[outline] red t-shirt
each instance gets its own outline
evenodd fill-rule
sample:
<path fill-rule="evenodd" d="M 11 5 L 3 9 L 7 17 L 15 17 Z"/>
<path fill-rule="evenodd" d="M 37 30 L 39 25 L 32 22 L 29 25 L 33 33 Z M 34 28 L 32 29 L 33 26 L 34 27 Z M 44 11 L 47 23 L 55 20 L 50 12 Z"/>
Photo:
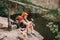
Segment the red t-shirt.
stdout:
<path fill-rule="evenodd" d="M 16 20 L 20 21 L 24 19 L 23 18 L 22 16 L 18 16 L 17 15 Z"/>

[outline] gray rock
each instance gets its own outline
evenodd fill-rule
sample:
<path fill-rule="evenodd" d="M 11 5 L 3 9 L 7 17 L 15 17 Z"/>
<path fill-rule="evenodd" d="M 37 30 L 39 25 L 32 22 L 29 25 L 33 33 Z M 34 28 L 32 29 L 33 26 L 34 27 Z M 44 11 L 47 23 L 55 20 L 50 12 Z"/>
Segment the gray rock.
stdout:
<path fill-rule="evenodd" d="M 8 18 L 2 17 L 0 17 L 0 28 L 8 28 Z M 16 29 L 17 26 L 15 25 L 11 25 L 12 30 L 13 29 Z M 11 22 L 15 22 L 11 19 L 10 20 Z"/>
<path fill-rule="evenodd" d="M 0 39 L 4 38 L 2 39 L 5 40 L 43 40 L 44 39 L 43 36 L 41 36 L 38 32 L 34 30 L 35 33 L 33 34 L 37 35 L 35 37 L 32 33 L 30 37 L 24 38 L 23 38 L 21 33 L 20 33 L 19 29 L 17 29 L 10 31 L 6 31 L 2 29 L 0 29 L 0 36 L 1 34 Z M 28 36 L 29 36 L 29 35 L 28 34 Z"/>
<path fill-rule="evenodd" d="M 33 33 L 29 33 L 31 34 L 26 36 L 29 36 L 27 38 L 23 38 L 22 34 L 21 33 L 20 29 L 16 29 L 17 26 L 15 25 L 11 25 L 11 26 L 13 30 L 11 31 L 3 30 L 5 29 L 0 29 L 0 40 L 43 40 L 44 39 L 42 35 L 41 37 L 41 34 L 40 34 L 36 31 L 34 29 Z M 7 18 L 3 17 L 0 17 L 0 28 L 8 28 L 8 22 Z M 12 22 L 14 21 L 10 19 Z M 15 30 L 14 31 L 14 29 L 15 29 Z"/>

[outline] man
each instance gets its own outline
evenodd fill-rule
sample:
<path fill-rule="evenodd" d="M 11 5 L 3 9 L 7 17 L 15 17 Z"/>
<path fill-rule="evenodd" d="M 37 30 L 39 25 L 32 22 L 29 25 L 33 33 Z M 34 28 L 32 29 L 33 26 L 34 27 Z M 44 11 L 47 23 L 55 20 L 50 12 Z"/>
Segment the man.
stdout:
<path fill-rule="evenodd" d="M 20 27 L 19 27 L 22 32 L 22 33 L 25 39 L 26 36 L 27 38 L 27 33 L 26 35 L 27 31 L 26 22 L 24 20 L 22 16 L 18 16 L 17 15 L 16 20 Z"/>
<path fill-rule="evenodd" d="M 26 23 L 27 23 L 27 32 L 32 32 L 31 33 L 33 32 L 33 23 L 27 19 L 28 15 L 26 12 L 23 12 L 21 15 Z M 30 28 L 30 31 L 29 30 Z"/>

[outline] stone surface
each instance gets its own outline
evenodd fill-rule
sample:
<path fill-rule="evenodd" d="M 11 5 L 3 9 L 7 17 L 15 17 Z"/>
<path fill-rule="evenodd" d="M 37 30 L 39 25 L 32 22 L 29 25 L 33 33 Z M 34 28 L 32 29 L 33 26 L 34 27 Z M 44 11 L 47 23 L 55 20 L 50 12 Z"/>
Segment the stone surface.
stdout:
<path fill-rule="evenodd" d="M 58 2 L 59 4 L 59 0 L 28 0 L 35 4 L 39 5 L 46 8 L 53 9 L 60 7 L 59 6 Z"/>
<path fill-rule="evenodd" d="M 16 29 L 11 31 L 7 31 L 3 29 L 0 29 L 0 40 L 21 40 L 23 36 L 22 35 L 19 30 L 20 29 Z M 23 40 L 43 40 L 43 37 L 36 31 L 34 31 L 34 34 L 36 35 L 31 34 L 27 36 L 29 37 L 26 38 L 23 38 Z M 18 37 L 19 37 L 19 38 L 18 39 Z"/>
<path fill-rule="evenodd" d="M 1 29 L 2 28 L 6 28 L 4 27 L 8 28 L 8 23 L 7 18 L 3 17 L 0 17 L 0 36 L 0 40 L 23 40 L 21 39 L 26 40 L 43 40 L 44 39 L 38 32 L 34 30 L 33 33 L 35 34 L 31 34 L 30 32 L 30 36 L 29 34 L 27 38 L 23 38 L 23 35 L 22 35 L 20 30 L 18 29 L 16 29 L 16 25 L 12 25 L 12 29 L 14 30 L 9 31 L 6 29 Z M 12 22 L 14 21 L 10 19 Z"/>
<path fill-rule="evenodd" d="M 0 17 L 0 28 L 8 28 L 8 18 L 4 17 Z M 11 25 L 12 29 L 16 29 L 17 26 L 15 25 Z M 11 22 L 15 22 L 11 19 L 10 20 Z"/>

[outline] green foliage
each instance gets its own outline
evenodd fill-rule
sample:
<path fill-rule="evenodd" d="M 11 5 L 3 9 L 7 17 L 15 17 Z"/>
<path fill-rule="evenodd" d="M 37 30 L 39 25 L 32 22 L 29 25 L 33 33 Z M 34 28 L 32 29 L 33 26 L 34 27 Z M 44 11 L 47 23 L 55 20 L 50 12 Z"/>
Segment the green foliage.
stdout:
<path fill-rule="evenodd" d="M 56 22 L 60 22 L 60 8 L 56 8 L 58 9 L 53 9 L 49 10 L 47 14 L 45 15 L 42 16 L 48 20 L 50 20 Z"/>
<path fill-rule="evenodd" d="M 18 9 L 17 13 L 22 13 L 24 11 L 23 8 L 24 7 L 18 6 L 18 8 L 16 9 Z"/>
<path fill-rule="evenodd" d="M 2 1 L 0 0 L 0 16 L 2 16 L 6 15 L 6 13 L 8 6 L 7 2 Z"/>
<path fill-rule="evenodd" d="M 59 40 L 60 40 L 60 32 L 58 32 L 57 36 L 54 37 Z"/>
<path fill-rule="evenodd" d="M 55 37 L 55 39 L 60 39 L 60 33 L 58 33 L 58 25 L 54 24 L 54 22 L 48 22 L 46 26 L 47 27 L 49 28 L 52 33 L 57 34 Z"/>
<path fill-rule="evenodd" d="M 56 9 L 58 10 L 58 14 L 60 15 L 60 8 Z"/>
<path fill-rule="evenodd" d="M 50 31 L 52 31 L 52 33 L 57 33 L 58 31 L 58 25 L 53 24 L 53 22 L 49 22 L 46 26 L 50 28 Z"/>

